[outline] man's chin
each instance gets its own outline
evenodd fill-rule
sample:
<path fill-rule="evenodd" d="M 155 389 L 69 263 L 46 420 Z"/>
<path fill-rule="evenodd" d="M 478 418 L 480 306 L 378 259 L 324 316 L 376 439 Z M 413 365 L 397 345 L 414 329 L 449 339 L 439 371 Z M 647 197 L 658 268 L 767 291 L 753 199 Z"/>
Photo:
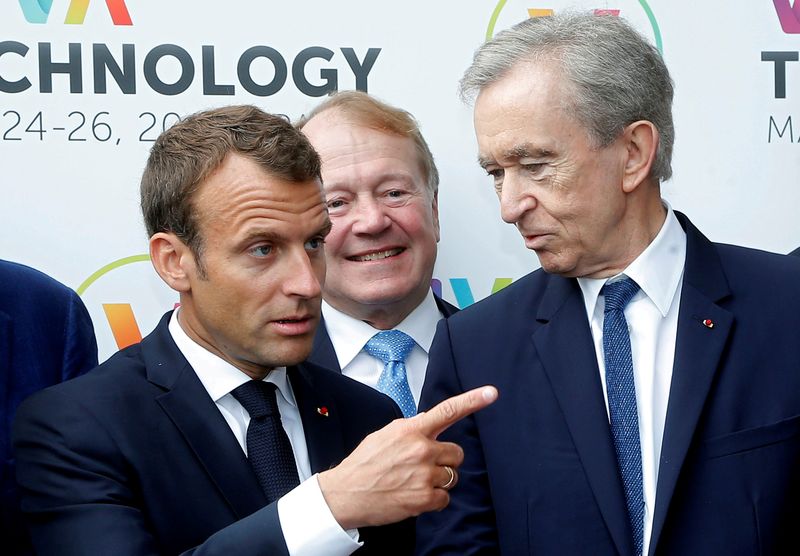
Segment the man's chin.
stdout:
<path fill-rule="evenodd" d="M 288 354 L 284 356 L 271 356 L 268 361 L 268 364 L 264 365 L 264 366 L 272 368 L 289 367 L 297 365 L 307 360 L 311 352 L 311 348 L 301 354 Z"/>
<path fill-rule="evenodd" d="M 325 295 L 324 299 L 329 304 L 348 314 L 358 312 L 359 308 L 369 308 L 373 309 L 390 308 L 413 297 L 417 297 L 416 288 L 409 288 L 407 281 L 402 279 L 403 277 L 394 276 L 389 280 L 368 283 L 364 288 L 355 288 L 351 293 L 339 292 L 334 295 Z M 401 283 L 396 284 L 390 283 L 395 280 Z"/>
<path fill-rule="evenodd" d="M 310 356 L 313 345 L 313 340 L 314 334 L 301 338 L 296 337 L 291 339 L 281 338 L 271 340 L 273 346 L 277 344 L 279 347 L 268 353 L 263 354 L 262 360 L 266 362 L 265 365 L 271 367 L 284 367 L 296 365 L 303 362 Z"/>
<path fill-rule="evenodd" d="M 577 275 L 575 264 L 570 261 L 565 260 L 548 252 L 536 252 L 541 266 L 544 271 L 550 274 L 560 275 L 566 277 L 573 277 Z"/>

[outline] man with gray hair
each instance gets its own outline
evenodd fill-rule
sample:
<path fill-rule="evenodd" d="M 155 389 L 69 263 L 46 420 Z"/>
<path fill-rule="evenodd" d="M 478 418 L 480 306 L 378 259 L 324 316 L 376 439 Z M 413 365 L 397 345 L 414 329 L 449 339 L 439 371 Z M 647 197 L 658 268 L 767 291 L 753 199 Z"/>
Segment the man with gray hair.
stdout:
<path fill-rule="evenodd" d="M 711 242 L 661 198 L 660 183 L 671 176 L 673 85 L 661 55 L 624 21 L 617 17 L 570 13 L 524 21 L 480 47 L 461 84 L 464 98 L 475 98 L 474 117 L 480 163 L 493 179 L 503 220 L 518 227 L 527 248 L 536 251 L 542 267 L 495 295 L 439 324 L 420 408 L 475 385 L 493 381 L 502 395 L 496 405 L 459 423 L 440 437 L 463 445 L 466 457 L 448 509 L 418 519 L 419 554 L 776 554 L 798 547 L 797 521 L 800 516 L 800 352 L 795 336 L 800 325 L 800 262 L 793 258 Z"/>

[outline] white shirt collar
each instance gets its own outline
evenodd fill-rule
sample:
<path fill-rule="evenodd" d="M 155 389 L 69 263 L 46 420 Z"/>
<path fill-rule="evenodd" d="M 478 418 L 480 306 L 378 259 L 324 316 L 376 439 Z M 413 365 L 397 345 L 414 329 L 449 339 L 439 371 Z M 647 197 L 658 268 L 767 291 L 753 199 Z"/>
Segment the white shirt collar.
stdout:
<path fill-rule="evenodd" d="M 607 279 L 577 278 L 581 288 L 589 320 L 593 317 L 600 292 L 606 282 L 616 280 L 624 274 L 638 283 L 642 293 L 652 301 L 663 317 L 667 316 L 682 277 L 685 264 L 686 248 L 686 235 L 669 204 L 662 200 L 667 212 L 665 221 L 656 237 L 638 257 L 620 275 Z"/>
<path fill-rule="evenodd" d="M 200 345 L 188 336 L 181 326 L 178 319 L 179 308 L 174 311 L 168 326 L 169 331 L 178 348 L 187 360 L 214 402 L 218 403 L 220 399 L 239 386 L 249 381 L 250 377 L 229 363 Z M 289 384 L 285 367 L 278 367 L 268 373 L 264 380 L 275 384 L 285 400 L 293 406 L 297 405 L 291 388 Z"/>
<path fill-rule="evenodd" d="M 327 331 L 336 350 L 340 368 L 345 368 L 358 354 L 370 338 L 379 331 L 366 323 L 336 309 L 323 300 L 322 305 L 322 311 Z M 431 290 L 422 301 L 400 324 L 393 328 L 399 330 L 411 336 L 420 348 L 427 354 L 430 349 L 438 322 L 442 317 Z"/>

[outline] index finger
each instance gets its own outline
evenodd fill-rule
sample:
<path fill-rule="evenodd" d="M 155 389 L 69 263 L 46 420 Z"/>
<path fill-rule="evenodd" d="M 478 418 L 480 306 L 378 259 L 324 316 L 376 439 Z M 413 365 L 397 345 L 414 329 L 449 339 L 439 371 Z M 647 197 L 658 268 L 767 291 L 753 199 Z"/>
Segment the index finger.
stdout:
<path fill-rule="evenodd" d="M 447 399 L 425 412 L 419 414 L 411 419 L 421 432 L 430 438 L 434 439 L 446 429 L 461 419 L 493 403 L 498 398 L 498 390 L 493 386 L 482 386 Z"/>

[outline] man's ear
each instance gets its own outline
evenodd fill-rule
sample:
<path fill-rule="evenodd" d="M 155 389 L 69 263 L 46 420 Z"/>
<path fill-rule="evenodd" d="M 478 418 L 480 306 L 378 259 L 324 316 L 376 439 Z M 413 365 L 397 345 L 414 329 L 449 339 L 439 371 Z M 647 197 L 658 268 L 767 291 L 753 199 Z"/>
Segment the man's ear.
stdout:
<path fill-rule="evenodd" d="M 173 233 L 159 232 L 151 237 L 149 243 L 150 257 L 155 270 L 168 286 L 177 292 L 188 292 L 191 288 L 191 278 L 195 272 L 196 262 L 193 254 L 189 247 Z"/>
<path fill-rule="evenodd" d="M 622 140 L 625 144 L 627 152 L 623 177 L 623 189 L 626 194 L 633 191 L 644 181 L 649 177 L 659 143 L 659 134 L 654 124 L 645 120 L 641 120 L 628 125 L 623 132 Z"/>

